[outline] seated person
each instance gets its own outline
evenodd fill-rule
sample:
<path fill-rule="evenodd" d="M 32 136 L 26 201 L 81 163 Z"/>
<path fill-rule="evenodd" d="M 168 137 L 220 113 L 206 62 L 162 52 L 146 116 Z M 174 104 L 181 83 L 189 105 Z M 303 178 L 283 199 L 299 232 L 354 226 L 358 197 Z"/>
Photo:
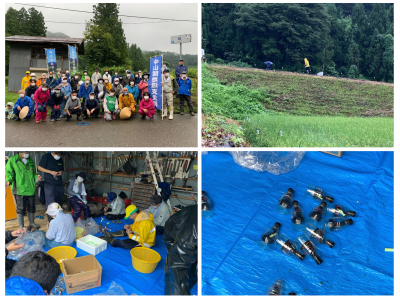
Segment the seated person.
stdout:
<path fill-rule="evenodd" d="M 30 81 L 30 85 L 25 89 L 25 94 L 32 99 L 33 99 L 34 95 L 37 90 L 38 88 L 39 90 L 40 85 L 38 86 L 35 79 L 31 79 Z"/>
<path fill-rule="evenodd" d="M 171 215 L 170 214 L 168 206 L 163 200 L 161 196 L 157 195 L 153 195 L 150 200 L 151 205 L 148 209 L 144 210 L 152 214 L 154 218 L 154 223 L 156 226 L 156 233 L 157 235 L 161 235 L 163 234 L 165 222 L 168 220 Z"/>
<path fill-rule="evenodd" d="M 51 113 L 51 121 L 58 121 L 60 120 L 61 112 L 61 104 L 63 103 L 64 99 L 64 95 L 61 91 L 61 87 L 59 86 L 57 86 L 54 88 L 55 92 L 53 93 L 51 93 L 48 103 L 48 107 L 49 106 L 52 108 Z"/>
<path fill-rule="evenodd" d="M 85 188 L 84 181 L 87 175 L 83 171 L 76 175 L 76 179 L 71 180 L 69 184 L 67 189 L 67 193 L 72 196 L 69 199 L 69 203 L 74 211 L 72 216 L 75 223 L 79 219 L 81 215 L 81 211 L 83 210 L 85 219 L 89 218 L 91 213 L 90 209 L 87 205 L 86 199 L 87 195 Z"/>
<path fill-rule="evenodd" d="M 113 233 L 105 232 L 105 236 L 100 238 L 106 240 L 111 246 L 126 249 L 130 249 L 142 246 L 150 248 L 155 244 L 156 230 L 153 220 L 153 215 L 145 211 L 140 212 L 140 210 L 134 205 L 129 205 L 126 209 L 126 215 L 124 219 L 127 220 L 128 218 L 134 220 L 133 224 L 124 226 L 125 229 Z M 114 239 L 114 237 L 123 237 L 126 236 L 130 238 L 122 240 L 118 239 Z"/>
<path fill-rule="evenodd" d="M 84 102 L 83 112 L 84 116 L 83 118 L 86 119 L 93 115 L 94 115 L 95 118 L 101 118 L 98 115 L 100 111 L 100 105 L 99 101 L 95 98 L 95 94 L 96 93 L 92 92 L 89 94 L 89 98 L 85 99 Z"/>
<path fill-rule="evenodd" d="M 110 92 L 105 96 L 103 104 L 104 116 L 107 122 L 108 121 L 115 120 L 117 115 L 119 114 L 119 107 L 117 98 L 115 93 L 115 89 L 111 88 Z"/>
<path fill-rule="evenodd" d="M 123 89 L 123 93 L 120 95 L 118 101 L 119 105 L 119 109 L 121 112 L 123 108 L 128 107 L 128 108 L 131 112 L 131 117 L 133 117 L 135 113 L 136 109 L 136 103 L 134 98 L 133 95 L 128 92 L 128 88 L 124 87 Z"/>
<path fill-rule="evenodd" d="M 150 118 L 150 120 L 151 120 L 155 119 L 152 117 L 155 115 L 156 111 L 153 100 L 150 97 L 150 93 L 148 92 L 143 92 L 143 99 L 140 103 L 140 107 L 139 112 L 142 116 L 142 120 L 146 118 L 146 116 Z"/>
<path fill-rule="evenodd" d="M 45 236 L 45 241 L 44 246 L 50 249 L 60 246 L 72 246 L 75 240 L 76 236 L 74 222 L 72 216 L 69 214 L 64 214 L 63 210 L 58 203 L 55 202 L 48 205 L 46 213 L 47 214 L 54 219 L 47 224 L 47 232 L 42 232 Z"/>
<path fill-rule="evenodd" d="M 6 118 L 11 120 L 12 118 L 13 120 L 16 116 L 13 111 L 14 105 L 14 103 L 12 102 L 8 102 L 6 106 L 5 113 Z"/>
<path fill-rule="evenodd" d="M 34 106 L 33 102 L 31 98 L 25 95 L 25 91 L 24 90 L 20 90 L 19 93 L 19 97 L 14 106 L 13 110 L 14 114 L 18 117 L 14 120 L 16 121 L 20 121 L 21 120 L 19 117 L 20 112 L 23 108 L 27 106 L 29 108 L 29 112 L 28 113 L 25 117 L 24 119 L 30 119 L 31 116 L 33 112 Z"/>
<path fill-rule="evenodd" d="M 110 192 L 108 195 L 107 201 L 109 204 L 103 209 L 95 213 L 90 215 L 91 217 L 96 218 L 94 217 L 106 216 L 108 220 L 114 220 L 123 219 L 125 215 L 125 204 L 123 200 L 120 196 L 117 196 L 115 192 Z"/>
<path fill-rule="evenodd" d="M 65 106 L 65 110 L 67 114 L 67 119 L 65 120 L 69 121 L 72 117 L 71 114 L 77 114 L 77 120 L 81 122 L 82 118 L 80 118 L 81 112 L 82 112 L 81 103 L 78 97 L 77 96 L 77 91 L 72 91 L 71 94 L 71 98 L 68 100 L 66 105 Z"/>
<path fill-rule="evenodd" d="M 5 291 L 6 295 L 49 295 L 51 291 L 57 283 L 58 278 L 61 274 L 60 266 L 54 258 L 46 253 L 41 251 L 33 251 L 25 254 L 20 258 L 12 270 L 10 278 L 6 282 Z"/>
<path fill-rule="evenodd" d="M 7 246 L 5 250 L 6 256 L 6 263 L 5 261 L 6 267 L 6 273 L 5 278 L 7 279 L 10 277 L 12 269 L 17 261 L 9 259 L 7 259 L 8 253 L 12 251 L 15 251 L 23 247 L 24 245 L 23 243 L 19 245 L 18 243 L 12 243 Z M 20 233 L 22 233 L 26 234 L 26 228 L 22 228 L 14 231 L 6 231 L 5 236 L 5 243 L 7 244 L 16 238 L 17 238 Z"/>

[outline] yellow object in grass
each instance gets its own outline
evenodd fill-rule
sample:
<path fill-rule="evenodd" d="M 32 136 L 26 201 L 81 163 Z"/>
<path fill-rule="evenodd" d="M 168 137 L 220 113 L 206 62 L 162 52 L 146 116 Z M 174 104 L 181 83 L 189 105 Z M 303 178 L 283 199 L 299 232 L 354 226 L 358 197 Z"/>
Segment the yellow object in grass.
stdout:
<path fill-rule="evenodd" d="M 139 248 L 134 248 L 130 251 L 132 258 L 132 264 L 134 268 L 138 271 L 142 273 L 152 273 L 155 269 L 156 268 L 158 263 L 161 259 L 161 258 L 160 254 L 155 251 L 154 250 L 142 247 L 137 247 Z"/>
<path fill-rule="evenodd" d="M 47 253 L 47 254 L 51 256 L 57 261 L 60 266 L 61 272 L 63 271 L 62 262 L 63 260 L 75 258 L 77 254 L 77 250 L 69 246 L 60 246 L 49 250 Z"/>

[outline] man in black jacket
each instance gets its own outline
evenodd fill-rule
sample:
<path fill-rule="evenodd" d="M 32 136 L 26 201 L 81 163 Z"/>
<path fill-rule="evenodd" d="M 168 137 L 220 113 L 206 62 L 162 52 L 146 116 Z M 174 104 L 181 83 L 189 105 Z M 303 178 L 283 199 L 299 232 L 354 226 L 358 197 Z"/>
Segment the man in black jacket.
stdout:
<path fill-rule="evenodd" d="M 6 273 L 5 277 L 7 280 L 10 276 L 12 269 L 17 262 L 17 261 L 12 260 L 7 258 L 9 252 L 18 250 L 24 246 L 24 244 L 19 245 L 18 243 L 12 243 L 5 248 L 6 258 Z M 6 244 L 17 238 L 19 234 L 26 234 L 26 228 L 22 228 L 15 231 L 6 231 L 5 234 L 5 242 Z"/>
<path fill-rule="evenodd" d="M 80 80 L 78 73 L 77 74 L 76 72 L 74 76 L 71 76 L 70 82 L 71 88 L 71 90 L 79 90 L 79 88 L 77 86 Z"/>

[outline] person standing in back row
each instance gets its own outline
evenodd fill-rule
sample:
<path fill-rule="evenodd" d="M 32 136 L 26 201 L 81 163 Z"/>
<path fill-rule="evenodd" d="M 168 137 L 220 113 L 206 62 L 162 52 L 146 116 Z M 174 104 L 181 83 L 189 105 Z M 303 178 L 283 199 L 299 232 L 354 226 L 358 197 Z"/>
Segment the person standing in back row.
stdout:
<path fill-rule="evenodd" d="M 181 59 L 180 61 L 179 59 L 179 64 L 175 69 L 175 73 L 177 80 L 182 77 L 183 72 L 186 72 L 187 75 L 188 70 L 187 66 L 184 65 L 184 61 Z"/>
<path fill-rule="evenodd" d="M 62 201 L 64 194 L 64 189 L 62 175 L 63 175 L 64 167 L 63 159 L 61 158 L 62 152 L 56 151 L 57 152 L 47 153 L 43 155 L 39 164 L 38 170 L 44 173 L 44 191 L 46 203 L 46 207 L 55 202 L 62 206 Z M 48 215 L 48 221 L 50 222 L 53 218 Z"/>
<path fill-rule="evenodd" d="M 179 88 L 180 108 L 180 114 L 183 115 L 184 113 L 184 104 L 186 100 L 191 115 L 193 116 L 195 115 L 193 109 L 191 98 L 191 92 L 192 84 L 191 79 L 188 78 L 187 75 L 186 71 L 184 71 L 181 78 L 179 79 L 178 80 Z"/>

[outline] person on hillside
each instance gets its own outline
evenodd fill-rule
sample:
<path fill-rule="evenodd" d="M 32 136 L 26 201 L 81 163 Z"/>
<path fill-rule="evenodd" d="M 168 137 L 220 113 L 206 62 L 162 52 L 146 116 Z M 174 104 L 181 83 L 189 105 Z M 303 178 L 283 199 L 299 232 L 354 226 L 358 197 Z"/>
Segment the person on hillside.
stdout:
<path fill-rule="evenodd" d="M 85 82 L 85 78 L 88 76 L 88 72 L 89 71 L 85 70 L 84 69 L 83 76 L 81 76 L 81 81 Z"/>
<path fill-rule="evenodd" d="M 83 115 L 84 113 L 83 119 L 86 119 L 90 117 L 90 116 L 94 116 L 96 118 L 100 118 L 100 116 L 98 115 L 100 111 L 100 105 L 101 105 L 98 99 L 96 99 L 95 94 L 93 91 L 91 94 L 90 92 L 89 98 L 88 98 L 84 100 Z"/>
<path fill-rule="evenodd" d="M 122 230 L 112 233 L 105 231 L 104 237 L 98 237 L 107 241 L 111 246 L 126 249 L 131 249 L 137 247 L 143 247 L 150 248 L 155 245 L 156 230 L 154 222 L 153 223 L 154 216 L 146 211 L 141 211 L 134 205 L 129 205 L 126 209 L 126 215 L 124 220 L 130 219 L 135 221 L 132 225 L 126 224 Z M 113 238 L 117 237 L 125 237 L 127 236 L 130 238 L 122 240 Z"/>
<path fill-rule="evenodd" d="M 140 103 L 140 107 L 139 112 L 142 116 L 142 120 L 146 118 L 146 116 L 150 118 L 150 120 L 153 120 L 154 118 L 153 116 L 155 115 L 156 111 L 153 100 L 150 97 L 150 93 L 148 92 L 144 92 L 142 101 Z"/>
<path fill-rule="evenodd" d="M 42 122 L 46 122 L 47 112 L 47 105 L 50 95 L 50 93 L 48 89 L 48 85 L 46 83 L 42 84 L 41 88 L 37 89 L 37 90 L 34 95 L 34 100 L 36 104 L 36 107 L 35 118 L 37 125 L 42 119 Z"/>
<path fill-rule="evenodd" d="M 22 78 L 21 85 L 21 89 L 25 90 L 28 86 L 29 86 L 31 77 L 30 75 L 30 71 L 26 71 L 26 75 Z"/>
<path fill-rule="evenodd" d="M 104 98 L 107 93 L 107 89 L 105 83 L 104 85 L 104 80 L 105 79 L 101 78 L 98 80 L 98 84 L 94 87 L 94 93 L 96 98 L 100 104 L 101 108 L 104 100 Z"/>
<path fill-rule="evenodd" d="M 90 85 L 90 78 L 88 77 L 86 77 L 84 82 L 86 83 L 84 85 L 83 83 L 80 87 L 78 94 L 78 96 L 80 100 L 84 100 L 88 98 L 89 98 L 89 94 L 93 92 L 93 88 L 91 83 Z"/>
<path fill-rule="evenodd" d="M 113 85 L 115 78 L 119 78 L 119 74 L 117 70 L 114 71 L 114 76 L 112 76 L 112 80 L 111 82 Z"/>
<path fill-rule="evenodd" d="M 149 209 L 144 210 L 150 213 L 154 216 L 154 223 L 156 226 L 156 235 L 163 235 L 164 227 L 166 221 L 168 220 L 171 215 L 167 204 L 163 201 L 161 196 L 157 195 L 153 195 L 150 199 L 150 205 Z"/>
<path fill-rule="evenodd" d="M 117 98 L 115 93 L 115 89 L 111 88 L 108 94 L 105 96 L 103 104 L 104 115 L 104 119 L 107 121 L 115 120 L 117 115 L 119 112 L 119 106 Z"/>
<path fill-rule="evenodd" d="M 145 92 L 148 92 L 148 88 L 149 84 L 148 85 L 149 81 L 148 83 L 149 77 L 149 73 L 145 72 L 144 71 L 143 77 L 138 86 L 141 91 L 142 91 L 143 95 L 144 95 Z"/>
<path fill-rule="evenodd" d="M 184 65 L 184 63 L 183 59 L 181 59 L 179 60 L 179 64 L 175 69 L 175 73 L 177 80 L 182 77 L 183 73 L 184 72 L 188 73 L 188 69 L 187 66 Z"/>
<path fill-rule="evenodd" d="M 122 198 L 115 193 L 111 191 L 108 195 L 107 201 L 109 204 L 103 209 L 102 209 L 95 213 L 90 215 L 91 217 L 96 218 L 94 217 L 106 216 L 107 219 L 112 221 L 117 220 L 123 219 L 125 216 L 125 203 Z"/>
<path fill-rule="evenodd" d="M 66 117 L 67 118 L 66 121 L 68 121 L 72 118 L 71 114 L 76 114 L 77 116 L 77 120 L 80 121 L 83 119 L 80 116 L 82 112 L 81 102 L 79 98 L 76 97 L 76 91 L 72 91 L 71 96 L 71 97 L 67 102 L 65 107 Z"/>
<path fill-rule="evenodd" d="M 106 79 L 109 81 L 107 82 L 111 82 L 112 78 L 110 74 L 109 75 L 109 70 L 107 69 L 104 70 L 103 78 L 104 80 Z"/>
<path fill-rule="evenodd" d="M 129 83 L 129 85 L 125 86 L 127 88 L 129 93 L 134 97 L 135 101 L 137 101 L 139 96 L 139 89 L 135 82 L 135 78 L 131 77 Z"/>
<path fill-rule="evenodd" d="M 271 61 L 267 61 L 263 63 L 266 65 L 266 70 L 271 70 L 272 68 L 273 63 Z"/>
<path fill-rule="evenodd" d="M 63 110 L 62 105 L 63 103 L 65 107 L 65 98 L 60 86 L 56 86 L 54 90 L 55 92 L 51 94 L 48 102 L 48 106 L 50 106 L 52 110 L 51 111 L 51 122 L 58 121 L 60 120 L 60 117 Z"/>
<path fill-rule="evenodd" d="M 77 86 L 80 80 L 79 75 L 78 73 L 75 73 L 74 76 L 72 76 L 70 80 L 71 90 L 79 90 Z"/>
<path fill-rule="evenodd" d="M 42 73 L 42 77 L 37 80 L 36 79 L 36 84 L 38 88 L 44 83 L 46 83 L 47 79 L 47 75 L 44 73 Z"/>
<path fill-rule="evenodd" d="M 163 74 L 162 88 L 163 92 L 163 115 L 165 118 L 168 114 L 167 113 L 167 105 L 168 105 L 170 113 L 169 119 L 172 120 L 173 118 L 174 109 L 173 104 L 173 95 L 178 92 L 179 86 L 177 82 L 174 78 L 170 76 L 170 70 L 167 68 L 165 68 Z"/>
<path fill-rule="evenodd" d="M 308 75 L 310 71 L 310 65 L 308 60 L 306 59 L 308 58 L 304 58 L 305 70 L 305 71 Z"/>
<path fill-rule="evenodd" d="M 60 106 L 60 111 L 63 117 L 67 114 L 63 112 L 66 104 L 70 97 L 72 90 L 71 86 L 68 82 L 68 80 L 66 76 L 64 76 L 63 78 L 62 76 L 62 81 L 60 85 L 59 86 L 64 97 L 62 102 Z"/>
<path fill-rule="evenodd" d="M 184 113 L 184 104 L 186 100 L 190 111 L 190 113 L 193 117 L 195 115 L 193 109 L 191 98 L 191 92 L 192 84 L 191 79 L 187 78 L 187 74 L 185 71 L 182 73 L 182 77 L 178 79 L 179 88 L 180 108 L 180 114 L 183 115 Z"/>
<path fill-rule="evenodd" d="M 120 94 L 122 94 L 123 90 L 123 86 L 120 83 L 120 82 L 119 78 L 115 78 L 114 81 L 113 85 L 112 87 L 114 88 L 116 97 L 119 98 Z"/>
<path fill-rule="evenodd" d="M 32 99 L 26 95 L 24 90 L 20 90 L 19 93 L 19 97 L 16 102 L 14 106 L 13 111 L 16 116 L 16 119 L 13 121 L 19 121 L 21 120 L 20 115 L 21 110 L 25 107 L 27 107 L 29 108 L 29 112 L 28 113 L 23 119 L 30 119 L 31 116 L 34 111 L 34 105 Z"/>
<path fill-rule="evenodd" d="M 102 76 L 99 72 L 99 68 L 95 68 L 95 73 L 93 73 L 91 79 L 93 87 L 97 86 L 98 82 L 99 79 L 103 77 Z"/>
<path fill-rule="evenodd" d="M 123 93 L 121 94 L 120 95 L 118 99 L 119 106 L 119 110 L 122 111 L 122 109 L 126 108 L 127 107 L 131 112 L 131 117 L 133 117 L 135 113 L 136 109 L 136 103 L 134 98 L 133 95 L 128 92 L 128 88 L 124 87 L 126 88 L 123 88 Z"/>
<path fill-rule="evenodd" d="M 104 83 L 106 87 L 107 91 L 108 92 L 109 92 L 112 86 L 112 84 L 111 84 L 109 79 L 105 78 L 107 79 L 104 79 Z"/>
<path fill-rule="evenodd" d="M 50 91 L 51 92 L 53 92 L 53 90 L 57 85 L 58 87 L 58 81 L 54 76 L 52 71 L 49 72 L 49 77 L 47 78 L 46 83 L 47 84 Z"/>
<path fill-rule="evenodd" d="M 71 206 L 73 210 L 73 214 L 72 216 L 75 223 L 79 219 L 81 215 L 82 210 L 86 219 L 90 218 L 91 211 L 87 204 L 87 195 L 84 182 L 86 175 L 83 171 L 75 175 L 76 178 L 70 181 L 67 189 L 67 193 L 71 196 L 68 201 Z"/>

